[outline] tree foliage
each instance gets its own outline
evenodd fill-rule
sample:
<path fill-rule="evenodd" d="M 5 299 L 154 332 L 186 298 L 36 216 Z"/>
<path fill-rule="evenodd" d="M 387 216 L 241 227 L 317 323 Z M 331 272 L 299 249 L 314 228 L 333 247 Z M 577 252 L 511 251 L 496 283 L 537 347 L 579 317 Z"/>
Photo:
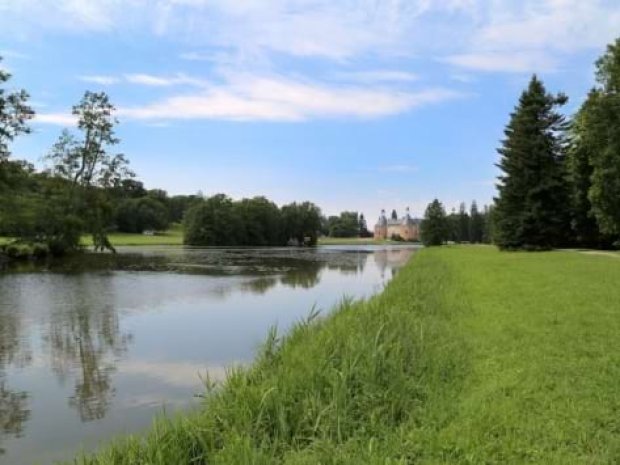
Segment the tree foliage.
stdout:
<path fill-rule="evenodd" d="M 591 204 L 591 212 L 597 222 L 600 231 L 604 234 L 616 236 L 620 234 L 620 38 L 608 47 L 606 52 L 596 63 L 596 77 L 598 85 L 591 93 L 579 112 L 575 127 L 577 142 L 574 152 L 574 162 L 580 168 L 578 181 L 590 171 L 591 184 L 588 190 L 588 199 Z M 582 205 L 581 215 L 587 206 Z"/>
<path fill-rule="evenodd" d="M 19 134 L 26 134 L 30 132 L 28 121 L 34 117 L 34 111 L 27 103 L 29 99 L 29 94 L 24 90 L 10 91 L 5 87 L 7 82 L 12 78 L 11 74 L 0 68 L 0 170 L 2 165 L 9 157 L 9 145 Z M 1 66 L 2 57 L 0 57 L 0 64 Z"/>
<path fill-rule="evenodd" d="M 424 245 L 429 246 L 436 246 L 441 245 L 447 241 L 449 236 L 449 226 L 444 206 L 435 198 L 427 207 L 425 211 L 424 218 L 421 224 L 421 238 Z"/>
<path fill-rule="evenodd" d="M 566 128 L 564 117 L 554 109 L 566 102 L 567 98 L 562 94 L 554 95 L 549 94 L 540 80 L 533 75 L 528 87 L 522 94 L 505 131 L 506 138 L 498 152 L 502 156 L 498 166 L 502 172 L 498 184 L 499 196 L 496 200 L 496 240 L 500 248 L 509 249 L 522 248 L 543 249 L 562 245 L 567 241 L 568 217 L 567 205 L 568 193 L 564 168 L 565 142 L 563 135 Z"/>

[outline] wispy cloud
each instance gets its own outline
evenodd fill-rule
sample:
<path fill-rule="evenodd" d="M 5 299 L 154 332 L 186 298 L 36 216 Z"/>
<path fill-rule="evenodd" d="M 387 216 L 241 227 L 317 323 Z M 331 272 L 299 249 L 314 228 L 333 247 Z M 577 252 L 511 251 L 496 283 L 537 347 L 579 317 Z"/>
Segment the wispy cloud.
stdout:
<path fill-rule="evenodd" d="M 77 78 L 84 82 L 98 84 L 103 86 L 107 86 L 119 83 L 120 79 L 116 77 L 112 76 L 98 75 L 84 75 Z"/>
<path fill-rule="evenodd" d="M 75 126 L 77 122 L 76 118 L 72 114 L 64 113 L 36 113 L 34 120 L 37 123 L 54 125 L 63 126 Z"/>
<path fill-rule="evenodd" d="M 407 71 L 391 70 L 380 69 L 378 70 L 356 71 L 348 71 L 338 72 L 333 74 L 334 78 L 346 81 L 364 83 L 370 84 L 375 83 L 394 83 L 398 82 L 405 83 L 416 81 L 420 78 L 418 75 Z"/>
<path fill-rule="evenodd" d="M 543 53 L 534 51 L 532 52 L 515 52 L 513 53 L 495 52 L 468 53 L 449 56 L 442 59 L 444 62 L 472 70 L 491 72 L 534 72 L 553 71 L 557 69 L 558 65 L 557 59 L 550 55 Z"/>
<path fill-rule="evenodd" d="M 164 76 L 159 76 L 148 74 L 126 74 L 124 77 L 127 82 L 134 84 L 157 87 L 167 87 L 181 85 L 203 86 L 207 84 L 207 82 L 203 80 L 195 78 L 179 73 L 178 75 L 168 77 Z"/>
<path fill-rule="evenodd" d="M 120 114 L 127 118 L 148 120 L 153 119 L 217 119 L 237 121 L 303 121 L 312 119 L 349 117 L 360 118 L 373 118 L 405 112 L 417 107 L 462 97 L 460 93 L 444 88 L 432 88 L 415 91 L 405 91 L 393 89 L 378 89 L 362 86 L 339 86 L 280 77 L 260 77 L 249 75 L 241 75 L 221 85 L 215 86 L 195 94 L 174 96 L 153 103 L 138 107 L 122 108 Z"/>

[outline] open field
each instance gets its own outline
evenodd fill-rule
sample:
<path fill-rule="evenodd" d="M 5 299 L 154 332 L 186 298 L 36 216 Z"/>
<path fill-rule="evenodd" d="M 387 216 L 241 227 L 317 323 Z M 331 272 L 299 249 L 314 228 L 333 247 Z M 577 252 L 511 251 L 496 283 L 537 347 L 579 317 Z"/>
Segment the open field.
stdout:
<path fill-rule="evenodd" d="M 183 245 L 183 230 L 181 225 L 173 225 L 169 230 L 151 236 L 142 234 L 120 233 L 111 233 L 109 236 L 110 241 L 113 246 L 145 246 L 168 245 Z M 82 239 L 82 244 L 88 246 L 92 246 L 92 240 L 90 236 L 87 236 Z"/>
<path fill-rule="evenodd" d="M 123 439 L 95 456 L 77 462 L 87 464 L 180 464 L 199 463 L 306 464 L 522 464 L 611 464 L 620 461 L 620 307 L 620 263 L 615 258 L 567 252 L 529 253 L 499 253 L 492 247 L 463 246 L 421 250 L 379 296 L 365 302 L 346 302 L 330 317 L 301 324 L 284 338 L 270 337 L 255 364 L 248 371 L 234 370 L 226 384 L 206 398 L 203 410 L 171 420 L 159 420 L 147 437 Z"/>

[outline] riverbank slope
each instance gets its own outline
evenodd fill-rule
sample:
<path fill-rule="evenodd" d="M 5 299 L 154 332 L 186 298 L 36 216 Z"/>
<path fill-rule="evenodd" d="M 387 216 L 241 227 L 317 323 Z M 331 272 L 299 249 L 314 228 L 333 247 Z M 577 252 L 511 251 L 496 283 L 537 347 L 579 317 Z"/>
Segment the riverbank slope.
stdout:
<path fill-rule="evenodd" d="M 620 337 L 620 263 L 613 257 L 585 255 L 573 252 L 501 253 L 491 246 L 463 246 L 421 250 L 382 293 L 366 302 L 346 303 L 330 317 L 302 323 L 282 340 L 272 334 L 252 368 L 233 371 L 227 383 L 206 398 L 204 410 L 173 420 L 159 420 L 147 437 L 123 439 L 99 454 L 77 461 L 84 464 L 178 464 L 201 463 L 228 464 L 396 464 L 617 463 L 620 458 Z"/>

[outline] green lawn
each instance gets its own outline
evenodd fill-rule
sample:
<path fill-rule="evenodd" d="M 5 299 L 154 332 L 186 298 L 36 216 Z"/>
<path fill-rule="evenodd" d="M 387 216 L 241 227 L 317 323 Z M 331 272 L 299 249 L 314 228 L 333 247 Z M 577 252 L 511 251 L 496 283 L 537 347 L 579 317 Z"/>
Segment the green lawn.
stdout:
<path fill-rule="evenodd" d="M 151 236 L 142 234 L 118 233 L 111 233 L 109 236 L 110 241 L 113 246 L 145 246 L 168 245 L 183 245 L 183 230 L 181 225 L 175 225 L 168 230 Z M 92 245 L 92 238 L 89 236 L 85 236 L 81 241 L 83 245 L 90 246 Z"/>
<path fill-rule="evenodd" d="M 226 384 L 210 393 L 202 410 L 171 420 L 160 419 L 146 437 L 123 439 L 97 455 L 77 462 L 88 464 L 286 464 L 290 465 L 343 464 L 619 464 L 620 458 L 620 262 L 614 257 L 568 252 L 526 253 L 501 253 L 488 246 L 459 246 L 421 250 L 382 293 L 366 302 L 346 303 L 328 318 L 300 324 L 284 338 L 270 337 L 252 368 L 232 372 Z"/>

